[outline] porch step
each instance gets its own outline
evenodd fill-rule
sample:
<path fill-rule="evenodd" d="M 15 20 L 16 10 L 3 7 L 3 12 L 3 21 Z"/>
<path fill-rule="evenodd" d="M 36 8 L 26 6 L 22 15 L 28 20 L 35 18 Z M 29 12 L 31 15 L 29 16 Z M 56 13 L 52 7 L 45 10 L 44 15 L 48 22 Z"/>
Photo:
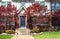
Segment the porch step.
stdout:
<path fill-rule="evenodd" d="M 22 35 L 29 35 L 30 34 L 30 30 L 26 28 L 18 28 L 20 29 L 16 29 L 15 34 Z"/>

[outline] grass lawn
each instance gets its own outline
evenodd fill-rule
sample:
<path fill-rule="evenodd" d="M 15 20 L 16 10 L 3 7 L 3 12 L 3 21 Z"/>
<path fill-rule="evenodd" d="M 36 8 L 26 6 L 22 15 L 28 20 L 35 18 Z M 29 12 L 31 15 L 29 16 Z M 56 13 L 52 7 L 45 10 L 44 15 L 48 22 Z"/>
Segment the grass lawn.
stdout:
<path fill-rule="evenodd" d="M 0 35 L 0 39 L 11 39 L 12 36 L 10 35 Z"/>
<path fill-rule="evenodd" d="M 42 34 L 33 35 L 34 38 L 37 39 L 60 39 L 60 32 L 45 32 Z"/>

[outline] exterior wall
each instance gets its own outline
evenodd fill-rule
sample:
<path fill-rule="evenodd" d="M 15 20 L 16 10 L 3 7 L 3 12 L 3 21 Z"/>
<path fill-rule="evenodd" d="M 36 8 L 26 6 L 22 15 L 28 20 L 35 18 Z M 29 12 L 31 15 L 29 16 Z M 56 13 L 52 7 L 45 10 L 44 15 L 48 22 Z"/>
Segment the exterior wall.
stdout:
<path fill-rule="evenodd" d="M 1 7 L 1 3 L 0 1 L 0 5 Z"/>
<path fill-rule="evenodd" d="M 48 10 L 51 10 L 50 2 L 47 2 L 46 0 L 45 5 L 46 5 Z"/>

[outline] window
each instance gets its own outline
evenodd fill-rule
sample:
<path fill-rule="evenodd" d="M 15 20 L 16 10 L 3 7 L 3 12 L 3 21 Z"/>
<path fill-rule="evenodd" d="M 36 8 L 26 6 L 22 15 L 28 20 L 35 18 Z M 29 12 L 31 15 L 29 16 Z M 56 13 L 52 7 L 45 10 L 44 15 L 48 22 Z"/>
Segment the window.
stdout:
<path fill-rule="evenodd" d="M 59 10 L 60 8 L 60 3 L 58 2 L 54 3 L 51 3 L 51 6 L 52 10 Z"/>
<path fill-rule="evenodd" d="M 1 2 L 1 5 L 5 7 L 7 3 L 5 2 Z"/>
<path fill-rule="evenodd" d="M 15 22 L 12 21 L 8 23 L 11 25 L 15 25 Z"/>
<path fill-rule="evenodd" d="M 59 3 L 56 3 L 56 8 L 55 6 L 56 10 L 58 10 L 60 6 L 59 7 Z"/>
<path fill-rule="evenodd" d="M 44 6 L 45 4 L 45 2 L 44 1 L 40 1 L 40 5 Z"/>
<path fill-rule="evenodd" d="M 52 3 L 51 6 L 52 10 L 55 10 L 55 3 Z"/>

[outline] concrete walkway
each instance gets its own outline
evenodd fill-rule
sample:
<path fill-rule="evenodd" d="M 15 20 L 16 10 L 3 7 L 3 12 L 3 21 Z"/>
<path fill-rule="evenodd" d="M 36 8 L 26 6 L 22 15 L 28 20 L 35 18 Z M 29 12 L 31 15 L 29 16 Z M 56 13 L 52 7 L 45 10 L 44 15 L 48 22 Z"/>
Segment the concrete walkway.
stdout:
<path fill-rule="evenodd" d="M 16 35 L 11 38 L 13 39 L 34 39 L 33 36 L 29 35 Z"/>

